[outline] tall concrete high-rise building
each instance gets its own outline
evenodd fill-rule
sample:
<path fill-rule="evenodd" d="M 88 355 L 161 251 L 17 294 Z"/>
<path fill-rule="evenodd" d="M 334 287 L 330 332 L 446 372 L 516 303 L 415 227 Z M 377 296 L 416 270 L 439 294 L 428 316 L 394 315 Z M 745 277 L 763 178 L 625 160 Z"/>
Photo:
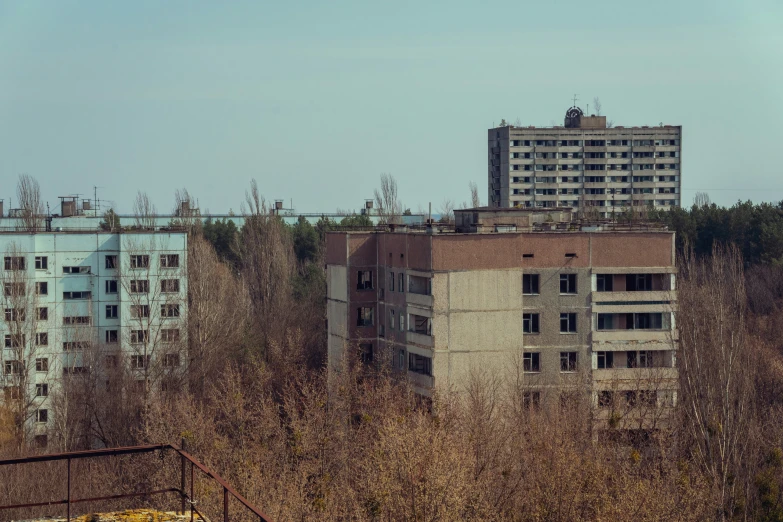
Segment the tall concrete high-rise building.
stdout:
<path fill-rule="evenodd" d="M 597 218 L 610 218 L 619 213 L 634 211 L 639 214 L 649 209 L 668 209 L 681 203 L 682 126 L 668 125 L 633 127 L 607 126 L 606 116 L 585 116 L 577 106 L 567 111 L 563 127 L 527 127 L 505 126 L 488 129 L 488 199 L 490 207 L 535 207 L 542 208 L 571 207 Z"/>

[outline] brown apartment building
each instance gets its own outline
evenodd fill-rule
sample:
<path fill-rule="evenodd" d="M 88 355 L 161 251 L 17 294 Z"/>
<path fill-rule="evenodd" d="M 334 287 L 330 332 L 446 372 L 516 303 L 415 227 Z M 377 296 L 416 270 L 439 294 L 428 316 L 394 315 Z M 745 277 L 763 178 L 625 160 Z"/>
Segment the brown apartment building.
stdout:
<path fill-rule="evenodd" d="M 327 252 L 329 360 L 331 373 L 339 371 L 354 357 L 364 363 L 389 365 L 407 375 L 417 392 L 426 396 L 434 392 L 459 393 L 474 375 L 490 375 L 510 383 L 523 381 L 525 403 L 533 407 L 553 404 L 584 390 L 595 408 L 597 423 L 620 419 L 648 425 L 660 417 L 648 413 L 665 411 L 676 403 L 676 351 L 677 347 L 674 234 L 662 228 L 619 227 L 610 223 L 589 224 L 572 220 L 570 208 L 547 211 L 485 208 L 456 211 L 456 227 L 381 228 L 371 231 L 340 231 L 327 234 Z"/>

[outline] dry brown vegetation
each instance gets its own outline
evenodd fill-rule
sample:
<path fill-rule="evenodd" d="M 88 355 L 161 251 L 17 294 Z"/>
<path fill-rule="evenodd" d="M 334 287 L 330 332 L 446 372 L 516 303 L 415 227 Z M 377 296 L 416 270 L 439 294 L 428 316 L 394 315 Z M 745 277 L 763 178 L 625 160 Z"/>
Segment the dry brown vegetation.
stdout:
<path fill-rule="evenodd" d="M 428 404 L 414 397 L 403 376 L 350 359 L 348 369 L 327 385 L 325 371 L 325 325 L 322 235 L 307 255 L 300 254 L 299 235 L 271 217 L 255 186 L 248 196 L 248 225 L 235 236 L 231 252 L 217 253 L 196 226 L 189 243 L 189 333 L 191 370 L 187 387 L 154 395 L 144 409 L 128 388 L 120 400 L 85 377 L 72 387 L 71 407 L 78 409 L 46 451 L 82 449 L 90 445 L 177 442 L 184 437 L 189 451 L 277 521 L 311 520 L 434 521 L 467 520 L 566 521 L 709 520 L 783 520 L 783 426 L 781 412 L 783 369 L 779 331 L 783 301 L 783 271 L 775 266 L 745 270 L 737 250 L 722 249 L 701 260 L 689 254 L 679 262 L 680 401 L 674 422 L 641 438 L 627 439 L 618 431 L 595 435 L 587 395 L 555 410 L 525 408 L 521 389 L 505 387 L 478 375 L 459 399 L 441 395 Z M 120 488 L 176 482 L 177 464 L 141 458 L 118 465 L 96 465 L 89 472 L 93 484 Z M 38 470 L 17 471 L 0 479 L 0 504 L 50 493 Z M 220 492 L 202 489 L 197 495 L 205 509 L 217 509 Z M 8 455 L 31 450 L 8 442 L 2 448 Z M 58 470 L 48 470 L 55 484 Z"/>

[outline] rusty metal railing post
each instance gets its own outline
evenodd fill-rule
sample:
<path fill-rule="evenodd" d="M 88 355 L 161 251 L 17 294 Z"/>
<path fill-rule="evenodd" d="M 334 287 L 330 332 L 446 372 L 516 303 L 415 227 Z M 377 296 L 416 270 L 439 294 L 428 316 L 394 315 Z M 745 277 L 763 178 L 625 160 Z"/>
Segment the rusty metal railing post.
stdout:
<path fill-rule="evenodd" d="M 229 502 L 228 490 L 225 486 L 223 489 L 224 505 L 224 522 L 228 522 L 229 520 L 229 515 L 228 500 Z"/>
<path fill-rule="evenodd" d="M 185 480 L 185 474 L 186 468 L 185 459 L 184 455 L 180 454 L 181 464 L 181 479 L 180 483 L 181 505 L 181 513 L 184 517 L 185 513 L 185 500 L 186 496 L 185 489 L 186 485 Z M 185 441 L 184 436 L 181 440 L 181 450 L 185 450 Z"/>
<path fill-rule="evenodd" d="M 191 469 L 190 498 L 190 504 L 191 502 L 190 511 L 190 522 L 194 522 L 194 506 L 195 502 L 194 493 L 194 465 L 191 461 L 190 471 Z"/>
<path fill-rule="evenodd" d="M 67 522 L 70 522 L 71 518 L 71 460 L 69 457 L 67 460 L 67 518 Z"/>

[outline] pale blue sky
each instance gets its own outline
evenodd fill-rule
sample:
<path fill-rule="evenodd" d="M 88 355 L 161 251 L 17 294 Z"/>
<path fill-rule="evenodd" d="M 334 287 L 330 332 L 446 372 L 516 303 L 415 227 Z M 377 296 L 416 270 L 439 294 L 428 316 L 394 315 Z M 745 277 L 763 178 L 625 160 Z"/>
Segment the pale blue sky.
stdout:
<path fill-rule="evenodd" d="M 683 202 L 690 203 L 696 190 L 707 191 L 717 203 L 730 204 L 739 199 L 783 201 L 783 178 L 777 155 L 783 144 L 783 3 L 779 0 L 717 0 L 482 2 L 261 2 L 85 2 L 0 1 L 0 198 L 13 199 L 17 174 L 28 173 L 40 180 L 45 198 L 53 204 L 61 194 L 90 193 L 99 184 L 99 198 L 115 201 L 120 212 L 130 211 L 136 190 L 147 190 L 161 210 L 171 210 L 174 190 L 186 186 L 205 208 L 217 213 L 238 208 L 253 176 L 268 199 L 291 198 L 299 212 L 321 212 L 359 208 L 386 171 L 396 176 L 405 206 L 437 208 L 443 199 L 467 200 L 469 181 L 476 180 L 486 203 L 486 129 L 503 118 L 529 125 L 560 124 L 574 92 L 583 107 L 599 95 L 604 113 L 618 125 L 683 124 Z"/>

